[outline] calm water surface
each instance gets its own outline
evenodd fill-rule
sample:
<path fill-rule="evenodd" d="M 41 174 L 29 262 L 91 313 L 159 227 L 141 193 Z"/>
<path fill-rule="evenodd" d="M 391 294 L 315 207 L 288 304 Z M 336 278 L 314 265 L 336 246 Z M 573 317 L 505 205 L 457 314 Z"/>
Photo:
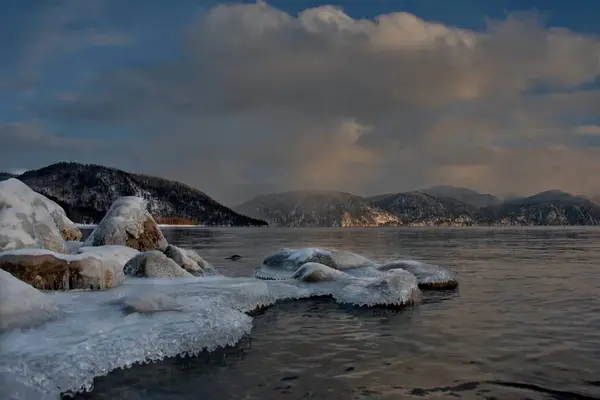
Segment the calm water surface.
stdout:
<path fill-rule="evenodd" d="M 268 254 L 282 247 L 322 247 L 352 250 L 376 260 L 412 258 L 446 265 L 459 273 L 461 286 L 458 291 L 426 293 L 423 304 L 403 311 L 360 309 L 340 305 L 328 300 L 307 300 L 280 304 L 255 317 L 253 333 L 235 347 L 186 359 L 177 358 L 112 373 L 96 380 L 94 392 L 78 396 L 82 399 L 397 399 L 455 398 L 476 399 L 600 399 L 600 282 L 597 275 L 600 265 L 600 230 L 594 229 L 317 229 L 264 229 L 167 229 L 165 234 L 170 243 L 194 249 L 228 276 L 249 276 Z M 242 259 L 235 262 L 224 259 L 233 254 L 242 255 Z"/>

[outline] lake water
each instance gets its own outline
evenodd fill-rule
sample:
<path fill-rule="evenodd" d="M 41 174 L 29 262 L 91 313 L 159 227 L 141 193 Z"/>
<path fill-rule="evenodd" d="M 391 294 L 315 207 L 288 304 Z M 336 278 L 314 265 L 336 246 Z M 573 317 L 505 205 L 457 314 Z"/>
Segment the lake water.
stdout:
<path fill-rule="evenodd" d="M 448 292 L 426 292 L 423 303 L 400 312 L 382 309 L 363 309 L 340 305 L 325 299 L 296 301 L 276 305 L 255 317 L 253 332 L 236 346 L 193 358 L 177 358 L 117 371 L 95 380 L 95 391 L 77 397 L 81 399 L 391 399 L 461 398 L 470 399 L 600 399 L 600 289 L 600 230 L 579 228 L 559 229 L 429 229 L 421 228 L 399 229 L 186 229 L 165 229 L 166 238 L 173 244 L 194 249 L 228 276 L 250 276 L 266 255 L 282 247 L 318 247 L 347 249 L 380 261 L 396 258 L 411 258 L 445 265 L 459 273 L 461 288 Z M 234 253 L 243 258 L 235 262 L 224 259 Z"/>

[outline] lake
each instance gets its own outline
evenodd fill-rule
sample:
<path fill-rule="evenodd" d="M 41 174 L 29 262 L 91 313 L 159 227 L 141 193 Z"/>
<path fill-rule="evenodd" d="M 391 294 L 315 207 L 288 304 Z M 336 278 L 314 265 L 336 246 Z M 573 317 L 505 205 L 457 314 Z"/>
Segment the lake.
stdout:
<path fill-rule="evenodd" d="M 249 276 L 268 254 L 282 247 L 324 247 L 350 250 L 379 261 L 397 258 L 410 258 L 444 265 L 460 274 L 459 290 L 442 292 L 425 292 L 423 304 L 400 311 L 353 308 L 325 299 L 305 300 L 278 304 L 255 316 L 253 332 L 236 346 L 191 358 L 177 358 L 117 371 L 96 379 L 94 392 L 76 396 L 81 399 L 393 399 L 415 398 L 516 399 L 600 399 L 600 282 L 597 275 L 600 264 L 600 230 L 583 228 L 484 229 L 480 228 L 291 229 L 267 228 L 193 229 L 164 229 L 170 243 L 195 250 L 227 276 Z M 224 258 L 235 254 L 243 258 L 233 262 Z"/>

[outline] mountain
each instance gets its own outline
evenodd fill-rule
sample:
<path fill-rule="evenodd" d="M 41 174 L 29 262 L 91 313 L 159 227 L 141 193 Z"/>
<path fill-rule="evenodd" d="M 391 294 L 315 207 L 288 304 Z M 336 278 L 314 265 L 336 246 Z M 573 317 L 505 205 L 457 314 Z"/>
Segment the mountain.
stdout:
<path fill-rule="evenodd" d="M 72 220 L 81 223 L 99 223 L 114 200 L 122 196 L 139 196 L 147 200 L 149 212 L 160 222 L 173 222 L 206 225 L 243 226 L 264 226 L 266 222 L 241 215 L 214 200 L 199 190 L 178 182 L 152 176 L 130 173 L 104 166 L 62 162 L 36 170 L 28 171 L 16 177 L 34 190 L 46 196 L 61 205 Z"/>
<path fill-rule="evenodd" d="M 600 195 L 596 196 L 594 196 L 590 199 L 597 204 L 599 204 L 600 206 Z"/>
<path fill-rule="evenodd" d="M 458 200 L 446 197 L 438 197 L 419 191 L 379 195 L 367 199 L 380 208 L 389 212 L 400 218 L 403 224 L 409 225 L 428 226 L 468 226 L 480 224 L 485 218 L 481 211 L 476 207 Z"/>
<path fill-rule="evenodd" d="M 361 197 L 342 192 L 326 191 L 295 191 L 289 192 L 259 196 L 236 207 L 235 210 L 243 214 L 268 221 L 272 225 L 279 226 L 302 227 L 347 227 L 356 226 L 360 227 L 373 226 L 398 225 L 401 221 L 392 214 L 377 207 Z"/>
<path fill-rule="evenodd" d="M 441 185 L 419 190 L 419 192 L 428 194 L 438 198 L 450 198 L 470 205 L 478 208 L 500 204 L 502 201 L 498 198 L 490 194 L 483 194 L 467 188 L 450 186 L 448 185 Z"/>
<path fill-rule="evenodd" d="M 17 175 L 11 173 L 1 172 L 0 173 L 0 181 L 1 181 L 16 177 Z"/>
<path fill-rule="evenodd" d="M 576 196 L 557 190 L 550 190 L 527 197 L 508 200 L 499 205 L 487 207 L 482 210 L 488 219 L 499 225 L 600 225 L 600 205 L 584 197 Z"/>

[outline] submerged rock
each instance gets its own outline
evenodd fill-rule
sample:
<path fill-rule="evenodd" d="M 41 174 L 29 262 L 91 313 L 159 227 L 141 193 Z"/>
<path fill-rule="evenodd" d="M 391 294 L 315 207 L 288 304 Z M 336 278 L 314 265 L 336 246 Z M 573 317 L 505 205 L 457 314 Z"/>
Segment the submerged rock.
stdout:
<path fill-rule="evenodd" d="M 111 260 L 92 254 L 67 255 L 40 249 L 22 249 L 0 253 L 0 269 L 7 271 L 19 279 L 38 289 L 45 290 L 70 290 L 77 289 L 100 290 L 108 289 L 120 285 L 124 278 L 121 265 Z"/>
<path fill-rule="evenodd" d="M 147 202 L 140 197 L 128 196 L 119 198 L 113 203 L 100 223 L 85 241 L 84 246 L 120 245 L 127 246 L 140 251 L 148 251 L 157 249 L 162 250 L 166 249 L 168 244 L 157 224 L 147 210 Z"/>
<path fill-rule="evenodd" d="M 164 252 L 166 256 L 176 262 L 181 267 L 190 273 L 195 276 L 212 275 L 216 274 L 215 270 L 208 262 L 203 259 L 193 250 L 182 249 L 173 245 L 169 245 Z"/>
<path fill-rule="evenodd" d="M 181 267 L 174 261 L 158 250 L 154 250 L 152 251 L 144 252 L 137 255 L 126 263 L 124 267 L 124 271 L 125 275 L 136 277 L 158 278 L 165 277 L 192 277 L 193 275 Z"/>
<path fill-rule="evenodd" d="M 29 187 L 15 178 L 0 182 L 0 251 L 28 248 L 43 248 L 61 253 L 67 253 L 63 237 L 47 207 L 47 203 L 42 196 L 32 191 Z"/>
<path fill-rule="evenodd" d="M 61 314 L 56 306 L 50 301 L 48 297 L 30 285 L 18 279 L 7 271 L 0 270 L 0 332 L 18 328 L 29 328 L 55 318 Z"/>

